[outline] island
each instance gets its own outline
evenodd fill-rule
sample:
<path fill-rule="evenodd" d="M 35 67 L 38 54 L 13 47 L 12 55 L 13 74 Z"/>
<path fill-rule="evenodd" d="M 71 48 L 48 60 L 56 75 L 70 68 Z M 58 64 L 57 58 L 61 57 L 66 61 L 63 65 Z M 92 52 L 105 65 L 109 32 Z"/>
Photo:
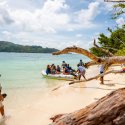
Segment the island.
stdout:
<path fill-rule="evenodd" d="M 0 52 L 11 52 L 26 53 L 50 53 L 58 51 L 58 49 L 52 48 L 47 48 L 49 47 L 43 48 L 42 46 L 30 45 L 32 46 L 26 45 L 21 45 L 10 42 L 4 41 L 0 41 Z"/>

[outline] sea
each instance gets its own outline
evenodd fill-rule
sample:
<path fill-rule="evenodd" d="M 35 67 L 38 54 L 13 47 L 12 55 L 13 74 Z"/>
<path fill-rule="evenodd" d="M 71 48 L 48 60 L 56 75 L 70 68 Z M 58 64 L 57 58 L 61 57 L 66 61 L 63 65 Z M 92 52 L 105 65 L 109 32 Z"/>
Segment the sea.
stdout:
<path fill-rule="evenodd" d="M 79 61 L 81 59 L 85 62 L 89 61 L 90 60 L 86 57 L 82 55 L 78 54 L 70 54 L 60 55 L 56 56 L 51 54 L 37 53 L 10 53 L 4 52 L 6 53 L 1 52 L 0 55 L 0 72 L 1 76 L 0 79 L 0 83 L 1 83 L 3 88 L 8 89 L 17 88 L 42 88 L 43 91 L 48 88 L 52 87 L 57 84 L 61 81 L 57 80 L 47 79 L 42 76 L 41 71 L 46 69 L 46 67 L 48 64 L 52 65 L 50 64 L 60 65 L 61 67 L 62 61 L 64 61 L 69 64 L 72 68 L 76 69 Z"/>

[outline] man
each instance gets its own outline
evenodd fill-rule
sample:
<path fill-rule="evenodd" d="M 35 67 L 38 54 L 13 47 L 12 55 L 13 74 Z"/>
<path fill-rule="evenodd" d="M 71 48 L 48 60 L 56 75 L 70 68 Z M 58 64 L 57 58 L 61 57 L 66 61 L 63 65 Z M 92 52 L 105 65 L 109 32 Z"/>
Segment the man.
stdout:
<path fill-rule="evenodd" d="M 100 65 L 100 74 L 103 74 L 104 72 L 104 65 L 102 65 L 104 64 Z M 100 81 L 100 84 L 104 84 L 104 79 L 102 75 L 100 78 L 101 83 Z"/>
<path fill-rule="evenodd" d="M 62 67 L 67 67 L 67 65 L 65 61 L 62 61 L 62 63 L 61 67 L 64 68 Z"/>
<path fill-rule="evenodd" d="M 84 64 L 82 60 L 80 60 L 79 64 L 80 66 L 84 66 Z"/>
<path fill-rule="evenodd" d="M 85 68 L 86 67 L 80 66 L 80 64 L 77 65 L 78 69 L 77 71 L 78 73 L 79 81 L 81 78 L 82 75 L 86 81 L 85 74 Z"/>

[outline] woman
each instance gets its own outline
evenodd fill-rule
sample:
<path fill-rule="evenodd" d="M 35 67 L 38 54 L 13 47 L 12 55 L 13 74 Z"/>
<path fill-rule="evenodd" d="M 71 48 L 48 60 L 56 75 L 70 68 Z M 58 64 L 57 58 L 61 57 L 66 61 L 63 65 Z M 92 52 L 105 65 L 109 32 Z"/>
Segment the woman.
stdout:
<path fill-rule="evenodd" d="M 51 73 L 54 74 L 56 74 L 56 66 L 54 64 L 51 69 Z"/>

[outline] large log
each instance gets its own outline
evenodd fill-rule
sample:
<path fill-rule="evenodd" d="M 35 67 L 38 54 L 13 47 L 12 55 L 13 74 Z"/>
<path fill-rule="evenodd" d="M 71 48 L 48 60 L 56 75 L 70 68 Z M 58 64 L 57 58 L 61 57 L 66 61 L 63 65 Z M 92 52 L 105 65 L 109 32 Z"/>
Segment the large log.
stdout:
<path fill-rule="evenodd" d="M 84 108 L 79 110 L 72 113 L 66 114 L 62 114 L 54 116 L 54 117 L 50 119 L 54 121 L 53 122 L 51 125 L 125 125 L 125 88 L 123 88 L 112 92 L 104 97 Z"/>
<path fill-rule="evenodd" d="M 77 54 L 82 54 L 86 56 L 92 60 L 92 61 L 85 64 L 88 66 L 89 66 L 97 64 L 107 64 L 107 66 L 111 66 L 113 64 L 124 64 L 125 62 L 125 56 L 118 56 L 108 57 L 104 58 L 98 57 L 89 52 L 89 51 L 79 47 L 68 47 L 64 49 L 63 50 L 52 53 L 54 55 L 66 54 L 72 52 L 79 53 Z"/>

